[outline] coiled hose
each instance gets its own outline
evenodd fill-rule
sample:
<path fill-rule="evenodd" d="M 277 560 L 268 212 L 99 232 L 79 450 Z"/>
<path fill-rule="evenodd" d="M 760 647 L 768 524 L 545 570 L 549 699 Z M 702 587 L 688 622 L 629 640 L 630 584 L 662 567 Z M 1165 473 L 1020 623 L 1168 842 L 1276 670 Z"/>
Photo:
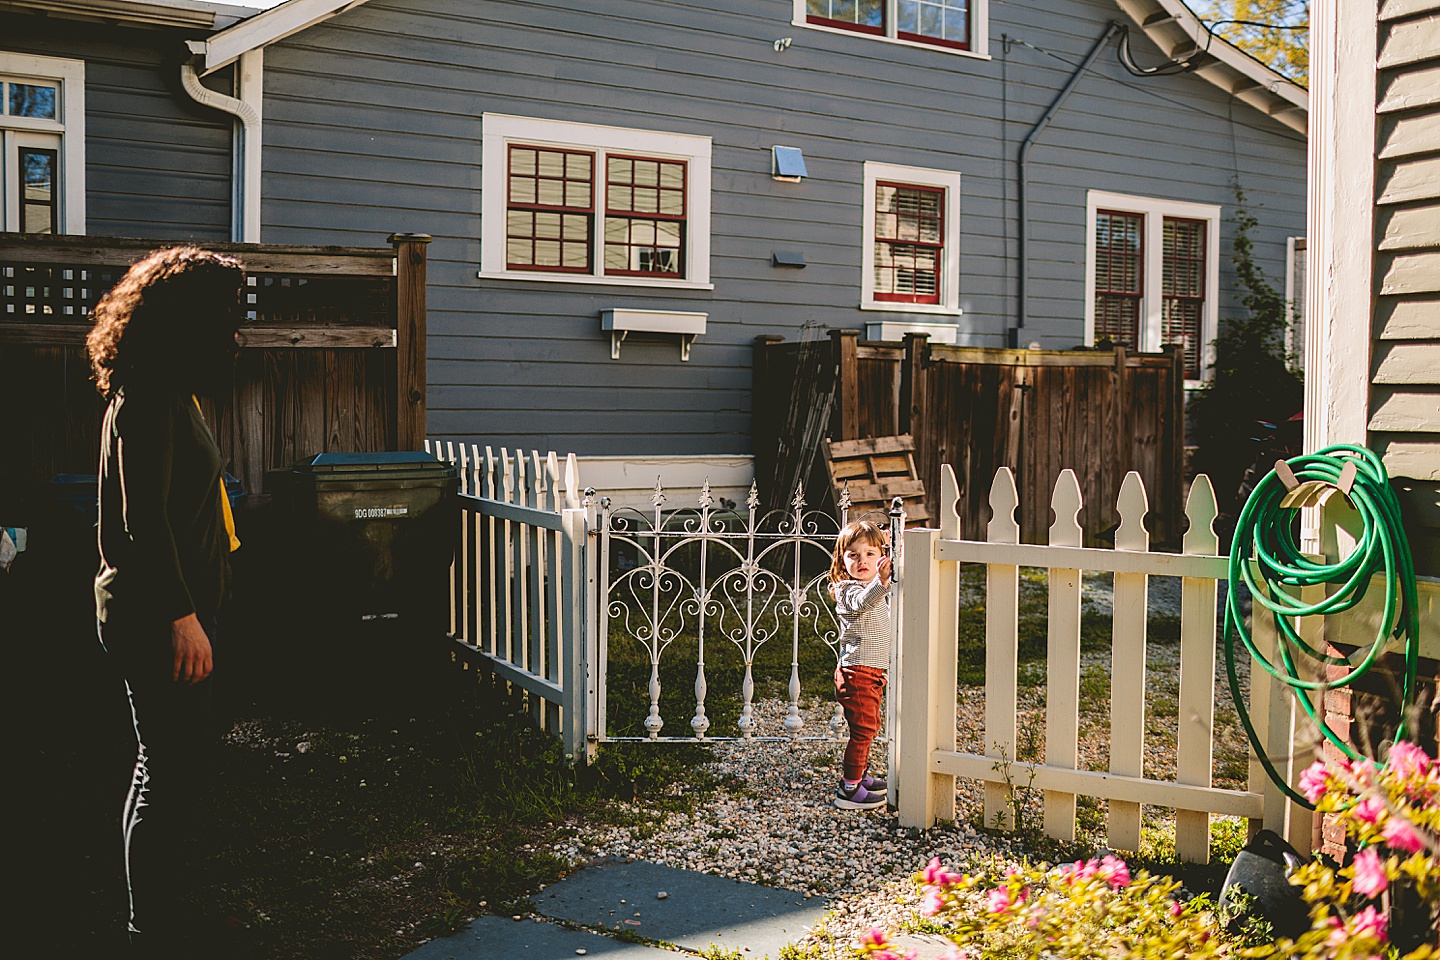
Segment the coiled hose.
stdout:
<path fill-rule="evenodd" d="M 1340 488 L 1347 464 L 1353 464 L 1353 483 L 1347 495 L 1364 525 L 1356 548 L 1335 563 L 1316 562 L 1302 554 L 1296 536 L 1297 508 L 1281 506 L 1289 489 L 1273 468 L 1255 487 L 1239 517 L 1229 557 L 1229 584 L 1223 633 L 1227 676 L 1237 711 L 1253 749 L 1272 781 L 1295 802 L 1311 810 L 1315 806 L 1294 790 L 1274 768 L 1248 714 L 1236 671 L 1236 637 L 1264 671 L 1286 684 L 1323 737 L 1352 759 L 1359 759 L 1353 749 L 1318 716 L 1310 692 L 1349 686 L 1369 671 L 1392 637 L 1402 640 L 1405 667 L 1398 738 L 1404 738 L 1408 707 L 1415 693 L 1418 653 L 1418 596 L 1413 560 L 1401 522 L 1399 503 L 1380 458 L 1367 449 L 1351 445 L 1337 445 L 1284 461 L 1300 484 L 1315 481 Z M 1299 636 L 1297 618 L 1338 614 L 1355 606 L 1363 598 L 1373 576 L 1383 570 L 1385 579 L 1384 611 L 1379 628 L 1360 663 L 1316 649 Z M 1239 583 L 1247 585 L 1253 602 L 1273 612 L 1277 637 L 1275 663 L 1259 652 L 1240 608 Z M 1326 596 L 1313 604 L 1300 600 L 1301 591 L 1316 585 L 1326 586 Z M 1326 678 L 1330 667 L 1343 668 L 1340 677 Z"/>

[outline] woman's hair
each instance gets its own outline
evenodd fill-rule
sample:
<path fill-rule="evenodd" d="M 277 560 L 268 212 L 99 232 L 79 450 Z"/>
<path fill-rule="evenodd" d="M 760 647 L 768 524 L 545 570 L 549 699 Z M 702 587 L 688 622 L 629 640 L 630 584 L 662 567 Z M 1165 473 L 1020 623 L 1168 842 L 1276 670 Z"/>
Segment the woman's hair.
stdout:
<path fill-rule="evenodd" d="M 244 268 L 237 258 L 188 246 L 156 250 L 131 266 L 117 284 L 100 298 L 93 312 L 93 326 L 85 341 L 98 391 L 108 397 L 128 383 L 166 385 L 191 393 L 210 383 L 222 364 L 234 355 L 234 334 L 240 323 L 239 296 L 244 280 Z"/>
<path fill-rule="evenodd" d="M 889 532 L 869 519 L 849 522 L 838 534 L 830 572 L 831 584 L 847 579 L 844 561 L 844 554 L 847 549 L 857 542 L 870 545 L 882 551 L 889 548 Z"/>

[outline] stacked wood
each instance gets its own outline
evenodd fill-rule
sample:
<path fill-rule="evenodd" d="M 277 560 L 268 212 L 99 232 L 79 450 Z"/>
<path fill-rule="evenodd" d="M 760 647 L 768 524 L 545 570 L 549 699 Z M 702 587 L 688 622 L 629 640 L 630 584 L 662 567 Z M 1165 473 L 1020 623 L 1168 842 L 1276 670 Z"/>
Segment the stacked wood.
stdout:
<path fill-rule="evenodd" d="M 909 435 L 902 435 L 840 442 L 825 441 L 824 458 L 837 505 L 848 495 L 850 518 L 875 518 L 888 514 L 894 497 L 904 499 L 907 523 L 929 519 L 923 482 L 918 476 L 914 456 L 914 441 Z"/>

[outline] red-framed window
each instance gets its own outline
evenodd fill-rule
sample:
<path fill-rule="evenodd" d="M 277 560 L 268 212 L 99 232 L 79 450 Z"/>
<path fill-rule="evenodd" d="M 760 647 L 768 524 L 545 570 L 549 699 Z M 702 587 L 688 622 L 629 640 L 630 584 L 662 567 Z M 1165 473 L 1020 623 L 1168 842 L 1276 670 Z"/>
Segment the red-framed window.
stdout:
<path fill-rule="evenodd" d="M 924 187 L 881 181 L 876 183 L 874 259 L 875 300 L 937 305 L 940 301 L 940 273 L 944 258 L 944 223 L 945 189 Z"/>
<path fill-rule="evenodd" d="M 508 151 L 507 190 L 506 265 L 508 269 L 582 273 L 592 272 L 595 155 L 586 151 L 527 145 L 511 145 Z"/>
<path fill-rule="evenodd" d="M 969 33 L 969 16 L 970 0 L 897 0 L 897 38 L 906 40 L 968 50 L 970 46 Z"/>
<path fill-rule="evenodd" d="M 686 275 L 685 257 L 687 200 L 687 165 L 685 161 L 613 154 L 606 156 L 606 188 L 604 238 L 604 273 L 608 275 L 681 278 Z"/>
<path fill-rule="evenodd" d="M 1162 225 L 1162 343 L 1176 343 L 1182 345 L 1186 378 L 1196 379 L 1200 377 L 1203 322 L 1206 296 L 1205 281 L 1206 274 L 1207 224 L 1204 220 L 1164 217 Z"/>
<path fill-rule="evenodd" d="M 885 0 L 807 0 L 807 23 L 883 36 L 885 32 Z"/>
<path fill-rule="evenodd" d="M 1100 209 L 1096 215 L 1094 337 L 1097 342 L 1104 339 L 1133 348 L 1139 344 L 1142 300 L 1144 293 L 1144 218 L 1142 214 Z"/>

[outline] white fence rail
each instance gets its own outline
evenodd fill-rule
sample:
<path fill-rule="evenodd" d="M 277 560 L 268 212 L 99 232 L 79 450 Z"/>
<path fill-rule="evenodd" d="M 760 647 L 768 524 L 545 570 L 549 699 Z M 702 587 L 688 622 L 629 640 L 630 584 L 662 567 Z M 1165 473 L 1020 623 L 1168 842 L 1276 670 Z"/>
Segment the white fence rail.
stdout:
<path fill-rule="evenodd" d="M 574 454 L 561 461 L 554 452 L 543 454 L 427 440 L 426 451 L 457 464 L 460 480 L 461 535 L 451 573 L 450 635 L 503 679 L 530 693 L 533 715 L 541 727 L 559 736 L 570 756 L 585 756 L 588 679 L 593 636 L 588 611 L 586 566 L 587 506 L 579 489 Z"/>
<path fill-rule="evenodd" d="M 984 780 L 984 821 L 1013 828 L 1013 784 L 1027 784 L 1044 791 L 1045 833 L 1064 841 L 1075 838 L 1077 794 L 1109 800 L 1108 843 L 1116 849 L 1140 849 L 1142 803 L 1176 809 L 1176 854 L 1190 862 L 1208 861 L 1210 815 L 1240 816 L 1263 822 L 1303 849 L 1311 847 L 1309 814 L 1285 801 L 1252 760 L 1248 791 L 1215 788 L 1211 780 L 1214 716 L 1217 582 L 1227 579 L 1227 565 L 1210 525 L 1217 511 L 1208 478 L 1197 477 L 1186 507 L 1190 525 L 1180 554 L 1150 552 L 1143 521 L 1148 503 L 1138 473 L 1127 476 L 1116 505 L 1121 519 L 1113 549 L 1084 548 L 1076 518 L 1083 500 L 1074 473 L 1061 473 L 1051 502 L 1056 518 L 1047 545 L 1020 544 L 1014 513 L 1018 500 L 1012 473 L 1002 467 L 989 493 L 993 514 L 985 541 L 961 540 L 955 505 L 959 493 L 952 470 L 942 467 L 941 528 L 911 530 L 905 534 L 900 663 L 894 688 L 899 705 L 898 753 L 894 779 L 901 823 L 923 827 L 955 816 L 955 777 Z M 1144 776 L 1146 601 L 1149 575 L 1183 577 L 1177 779 L 1159 780 Z M 1080 571 L 1111 571 L 1114 575 L 1109 770 L 1079 770 Z M 1047 568 L 1049 576 L 1047 695 L 1044 762 L 1017 762 L 1018 583 L 1020 566 Z M 960 562 L 986 564 L 986 669 L 984 755 L 957 750 L 955 702 L 957 675 L 956 624 Z M 1276 692 L 1266 674 L 1254 670 L 1249 712 L 1280 766 L 1294 780 L 1305 762 L 1293 763 L 1294 719 L 1289 698 Z"/>

